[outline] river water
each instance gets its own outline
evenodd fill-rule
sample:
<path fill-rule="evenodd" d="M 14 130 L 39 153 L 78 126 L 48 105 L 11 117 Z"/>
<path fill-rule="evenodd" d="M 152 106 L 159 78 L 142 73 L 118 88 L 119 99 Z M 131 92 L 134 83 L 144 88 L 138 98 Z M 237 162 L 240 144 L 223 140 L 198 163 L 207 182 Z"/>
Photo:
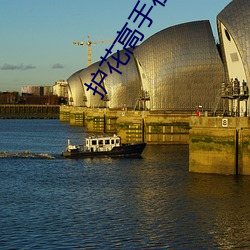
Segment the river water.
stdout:
<path fill-rule="evenodd" d="M 65 148 L 69 137 L 73 143 L 79 144 L 87 133 L 83 127 L 72 127 L 57 120 L 0 120 L 0 249 L 233 249 L 237 248 L 250 249 L 250 177 L 241 177 L 197 174 L 188 172 L 188 146 L 175 146 L 147 145 L 141 159 L 112 159 L 108 158 L 100 159 L 83 159 L 73 160 L 60 158 L 60 154 Z"/>

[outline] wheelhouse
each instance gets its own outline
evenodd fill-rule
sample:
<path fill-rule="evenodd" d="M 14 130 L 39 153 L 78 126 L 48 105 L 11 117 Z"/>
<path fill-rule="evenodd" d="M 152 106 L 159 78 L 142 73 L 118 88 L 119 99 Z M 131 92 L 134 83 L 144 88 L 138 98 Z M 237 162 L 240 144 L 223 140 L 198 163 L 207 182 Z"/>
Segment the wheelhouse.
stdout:
<path fill-rule="evenodd" d="M 100 151 L 111 151 L 112 149 L 112 148 L 121 146 L 121 138 L 115 135 L 113 136 L 95 137 L 90 137 L 86 138 L 86 150 L 89 151 L 93 152 Z"/>

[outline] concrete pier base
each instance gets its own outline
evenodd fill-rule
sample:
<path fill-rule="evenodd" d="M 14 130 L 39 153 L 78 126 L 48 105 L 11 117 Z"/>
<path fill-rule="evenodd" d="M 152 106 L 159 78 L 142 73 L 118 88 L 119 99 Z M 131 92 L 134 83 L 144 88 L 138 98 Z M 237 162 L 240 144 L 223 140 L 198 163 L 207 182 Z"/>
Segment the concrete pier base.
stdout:
<path fill-rule="evenodd" d="M 237 175 L 250 175 L 250 118 L 244 117 L 232 117 L 228 118 L 212 117 L 190 117 L 190 127 L 191 127 L 189 135 L 189 171 L 191 172 L 220 174 Z"/>
<path fill-rule="evenodd" d="M 141 115 L 141 112 L 136 111 L 132 112 L 125 111 L 120 113 L 117 119 L 117 134 L 121 137 L 123 142 L 127 143 L 134 142 L 138 142 L 145 141 L 144 138 L 145 137 L 144 126 L 143 121 L 144 123 L 144 119 Z"/>
<path fill-rule="evenodd" d="M 189 144 L 189 115 L 171 115 L 149 114 L 145 119 L 145 133 L 146 141 L 151 144 Z"/>
<path fill-rule="evenodd" d="M 133 142 L 144 141 L 150 144 L 189 144 L 189 172 L 221 174 L 230 175 L 250 175 L 250 118 L 246 117 L 198 117 L 186 114 L 169 114 L 144 111 L 111 110 L 107 109 L 62 106 L 60 109 L 60 120 L 69 122 L 72 126 L 85 126 L 90 133 L 104 133 L 111 134 L 115 133 L 119 135 L 124 143 Z"/>
<path fill-rule="evenodd" d="M 70 116 L 71 108 L 67 106 L 61 106 L 60 108 L 59 117 L 60 121 L 65 122 L 70 122 Z"/>
<path fill-rule="evenodd" d="M 148 111 L 138 111 L 116 110 L 110 110 L 105 108 L 101 109 L 97 108 L 71 107 L 67 106 L 60 106 L 60 120 L 69 122 L 73 126 L 85 126 L 90 133 L 102 133 L 113 134 L 115 133 L 119 135 L 124 143 L 144 141 L 150 144 L 188 144 L 189 140 L 189 115 L 186 114 L 178 115 L 159 113 L 155 113 Z"/>

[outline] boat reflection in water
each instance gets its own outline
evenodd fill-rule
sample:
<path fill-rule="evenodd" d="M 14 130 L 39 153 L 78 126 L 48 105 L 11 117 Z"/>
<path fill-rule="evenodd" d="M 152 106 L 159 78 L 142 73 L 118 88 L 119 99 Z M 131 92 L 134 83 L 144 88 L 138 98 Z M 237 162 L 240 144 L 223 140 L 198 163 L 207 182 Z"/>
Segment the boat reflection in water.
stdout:
<path fill-rule="evenodd" d="M 132 143 L 128 144 L 122 144 L 120 137 L 114 134 L 113 136 L 92 136 L 85 139 L 85 145 L 71 145 L 70 140 L 68 140 L 68 145 L 65 152 L 62 152 L 62 156 L 68 158 L 76 158 L 97 157 L 120 157 L 129 156 L 136 157 L 141 156 L 143 151 L 146 146 L 145 142 Z"/>

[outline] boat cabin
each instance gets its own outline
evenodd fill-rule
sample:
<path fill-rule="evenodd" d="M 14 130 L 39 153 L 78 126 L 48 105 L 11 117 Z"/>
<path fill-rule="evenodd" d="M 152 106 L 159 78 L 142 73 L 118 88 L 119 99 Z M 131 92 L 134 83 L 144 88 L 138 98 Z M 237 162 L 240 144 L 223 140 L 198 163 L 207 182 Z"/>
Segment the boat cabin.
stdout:
<path fill-rule="evenodd" d="M 121 138 L 115 135 L 113 136 L 94 137 L 90 137 L 86 138 L 86 144 L 85 149 L 86 147 L 86 151 L 94 152 L 99 151 L 110 151 L 115 147 L 117 147 L 121 146 Z"/>

